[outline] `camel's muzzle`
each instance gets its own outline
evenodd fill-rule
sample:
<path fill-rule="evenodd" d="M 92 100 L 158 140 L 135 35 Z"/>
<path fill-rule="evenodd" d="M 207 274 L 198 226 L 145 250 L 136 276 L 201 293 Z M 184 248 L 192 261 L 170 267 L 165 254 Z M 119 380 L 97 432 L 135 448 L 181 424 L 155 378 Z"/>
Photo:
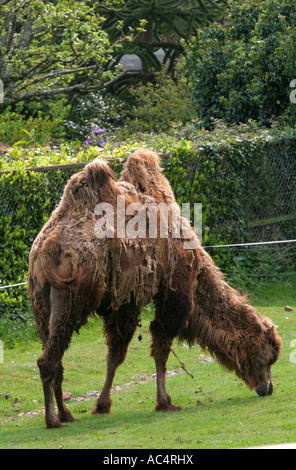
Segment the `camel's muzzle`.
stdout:
<path fill-rule="evenodd" d="M 273 384 L 271 380 L 268 380 L 268 382 L 262 384 L 255 389 L 256 393 L 260 396 L 262 396 L 271 395 L 273 392 Z"/>

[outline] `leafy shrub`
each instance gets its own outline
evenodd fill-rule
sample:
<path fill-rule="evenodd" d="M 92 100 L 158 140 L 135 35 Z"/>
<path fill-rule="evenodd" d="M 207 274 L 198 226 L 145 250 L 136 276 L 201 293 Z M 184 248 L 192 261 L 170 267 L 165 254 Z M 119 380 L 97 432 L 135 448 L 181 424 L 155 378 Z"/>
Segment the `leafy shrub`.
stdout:
<path fill-rule="evenodd" d="M 204 126 L 209 127 L 211 117 L 222 119 L 229 123 L 245 122 L 249 119 L 257 120 L 264 125 L 268 125 L 273 117 L 277 117 L 288 114 L 287 120 L 291 125 L 295 124 L 295 112 L 289 100 L 290 91 L 289 86 L 291 80 L 295 78 L 296 58 L 296 43 L 294 27 L 296 19 L 296 4 L 287 0 L 266 0 L 263 4 L 254 0 L 246 0 L 242 2 L 235 0 L 230 0 L 228 13 L 224 24 L 215 23 L 204 29 L 200 30 L 192 40 L 187 50 L 185 66 L 192 90 L 192 97 L 197 116 L 201 119 Z"/>
<path fill-rule="evenodd" d="M 27 109 L 20 105 L 13 112 L 9 106 L 0 116 L 0 142 L 6 146 L 14 145 L 18 142 L 23 146 L 37 146 L 49 144 L 51 142 L 61 139 L 65 131 L 63 127 L 65 114 L 67 110 L 63 100 L 58 103 L 52 102 L 47 104 L 47 106 L 43 105 L 42 111 L 39 104 L 31 103 L 30 110 L 30 116 L 26 118 L 26 113 Z"/>
<path fill-rule="evenodd" d="M 138 84 L 137 87 L 131 89 L 130 92 L 136 103 L 132 110 L 129 112 L 130 118 L 127 126 L 133 131 L 152 132 L 164 132 L 171 128 L 173 123 L 185 123 L 191 120 L 193 116 L 190 95 L 185 82 L 179 77 L 173 79 L 164 68 L 161 71 L 155 74 L 155 80 L 146 84 Z"/>
<path fill-rule="evenodd" d="M 29 341 L 37 338 L 37 332 L 33 317 L 30 313 L 31 307 L 27 291 L 25 286 L 15 288 L 8 291 L 0 291 L 0 338 L 5 340 L 5 347 L 12 347 L 19 342 Z"/>
<path fill-rule="evenodd" d="M 129 106 L 126 101 L 122 100 L 118 97 L 113 96 L 107 92 L 102 93 L 98 91 L 85 94 L 75 94 L 64 120 L 65 134 L 68 140 L 78 140 L 82 142 L 88 137 L 95 128 L 102 128 L 108 131 L 113 134 L 122 124 L 125 120 Z"/>
<path fill-rule="evenodd" d="M 92 131 L 92 133 L 84 142 L 84 144 L 88 146 L 91 145 L 95 145 L 99 147 L 103 148 L 105 143 L 106 143 L 103 139 L 102 135 L 105 131 L 104 129 L 96 128 Z"/>

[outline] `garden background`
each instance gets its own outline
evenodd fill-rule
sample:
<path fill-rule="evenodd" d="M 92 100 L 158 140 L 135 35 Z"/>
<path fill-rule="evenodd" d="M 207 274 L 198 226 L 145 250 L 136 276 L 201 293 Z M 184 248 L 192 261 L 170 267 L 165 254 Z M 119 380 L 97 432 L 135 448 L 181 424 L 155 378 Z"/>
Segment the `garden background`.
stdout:
<path fill-rule="evenodd" d="M 0 338 L 6 348 L 16 348 L 37 340 L 26 289 L 29 250 L 34 239 L 61 197 L 65 183 L 72 174 L 96 157 L 107 159 L 117 175 L 129 153 L 142 145 L 160 152 L 164 171 L 171 184 L 178 202 L 203 203 L 202 243 L 225 274 L 229 284 L 260 299 L 260 292 L 287 292 L 287 302 L 293 303 L 296 289 L 296 95 L 296 5 L 289 0 L 245 1 L 179 0 L 114 0 L 98 2 L 54 0 L 47 2 L 32 0 L 0 0 L 0 239 L 1 259 L 0 282 Z"/>

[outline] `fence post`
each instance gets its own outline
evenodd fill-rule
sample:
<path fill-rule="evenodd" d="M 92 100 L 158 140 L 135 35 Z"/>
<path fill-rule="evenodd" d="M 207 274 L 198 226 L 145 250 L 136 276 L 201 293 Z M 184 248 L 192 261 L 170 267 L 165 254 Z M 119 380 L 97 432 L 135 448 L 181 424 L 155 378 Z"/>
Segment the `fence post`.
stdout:
<path fill-rule="evenodd" d="M 4 103 L 4 85 L 2 80 L 0 78 L 0 102 L 1 104 Z"/>

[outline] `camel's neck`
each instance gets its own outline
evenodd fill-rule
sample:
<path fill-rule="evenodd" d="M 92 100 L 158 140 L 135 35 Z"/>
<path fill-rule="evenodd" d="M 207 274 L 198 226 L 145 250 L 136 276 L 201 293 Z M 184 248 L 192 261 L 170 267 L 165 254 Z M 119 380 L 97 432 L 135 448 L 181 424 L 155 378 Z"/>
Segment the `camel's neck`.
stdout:
<path fill-rule="evenodd" d="M 202 306 L 196 305 L 187 329 L 186 339 L 190 344 L 197 343 L 203 348 L 207 349 L 219 362 L 230 370 L 236 370 L 237 374 L 241 376 L 244 361 L 249 354 L 249 350 L 257 347 L 259 337 L 262 332 L 262 323 L 259 316 L 253 308 L 243 302 L 232 305 L 228 303 L 211 305 L 211 309 L 204 310 Z"/>
<path fill-rule="evenodd" d="M 211 354 L 230 370 L 236 369 L 239 371 L 242 357 L 246 355 L 249 349 L 257 346 L 259 337 L 264 329 L 263 324 L 263 320 L 254 308 L 247 304 L 244 297 L 239 296 L 224 280 L 219 270 L 209 258 L 205 257 L 204 267 L 198 276 L 194 302 L 195 306 L 183 338 L 191 344 L 196 343 L 200 344 L 203 348 L 207 348 Z"/>

